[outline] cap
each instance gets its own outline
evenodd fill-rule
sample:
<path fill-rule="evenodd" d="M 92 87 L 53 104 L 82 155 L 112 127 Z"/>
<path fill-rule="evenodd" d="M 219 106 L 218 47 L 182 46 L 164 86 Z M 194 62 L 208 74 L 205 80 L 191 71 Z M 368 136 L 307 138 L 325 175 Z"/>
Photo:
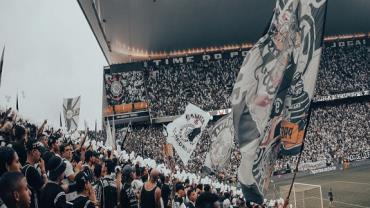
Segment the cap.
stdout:
<path fill-rule="evenodd" d="M 88 182 L 92 182 L 92 176 L 90 172 L 86 170 L 83 170 L 79 172 L 75 177 L 76 189 L 79 190 L 83 190 L 86 183 Z"/>
<path fill-rule="evenodd" d="M 56 178 L 62 174 L 65 170 L 66 169 L 66 165 L 62 159 L 60 157 L 56 156 L 52 156 L 48 161 L 46 167 L 49 172 L 49 177 L 52 178 Z"/>

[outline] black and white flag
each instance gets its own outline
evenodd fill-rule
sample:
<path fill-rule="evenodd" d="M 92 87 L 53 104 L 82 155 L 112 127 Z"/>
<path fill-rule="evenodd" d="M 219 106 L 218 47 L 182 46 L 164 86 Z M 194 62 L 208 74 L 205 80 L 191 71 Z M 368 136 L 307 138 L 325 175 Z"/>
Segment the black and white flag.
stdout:
<path fill-rule="evenodd" d="M 177 153 L 180 157 L 184 164 L 187 165 L 188 161 L 198 142 L 201 136 L 209 121 L 213 118 L 209 113 L 204 111 L 198 107 L 190 103 L 186 106 L 185 113 L 176 119 L 171 123 L 167 125 L 166 129 L 167 135 L 167 142 L 172 144 Z"/>
<path fill-rule="evenodd" d="M 226 164 L 229 160 L 231 156 L 232 149 L 234 145 L 234 130 L 233 125 L 232 114 L 228 114 L 219 120 L 217 122 L 210 131 L 211 143 L 210 149 L 206 156 L 205 163 L 204 165 L 213 171 L 220 171 Z"/>
<path fill-rule="evenodd" d="M 80 96 L 73 98 L 65 98 L 63 102 L 63 110 L 65 121 L 65 126 L 67 130 L 68 131 L 77 129 L 79 120 L 80 108 Z"/>
<path fill-rule="evenodd" d="M 242 188 L 243 194 L 247 202 L 254 202 L 259 204 L 263 203 L 263 196 L 269 184 L 272 169 L 278 154 L 293 155 L 300 152 L 306 126 L 306 120 L 315 85 L 322 50 L 323 34 L 326 11 L 326 0 L 277 0 L 272 19 L 267 32 L 250 50 L 244 60 L 236 81 L 231 98 L 234 128 L 236 137 L 239 143 L 242 157 L 238 172 L 238 178 Z"/>

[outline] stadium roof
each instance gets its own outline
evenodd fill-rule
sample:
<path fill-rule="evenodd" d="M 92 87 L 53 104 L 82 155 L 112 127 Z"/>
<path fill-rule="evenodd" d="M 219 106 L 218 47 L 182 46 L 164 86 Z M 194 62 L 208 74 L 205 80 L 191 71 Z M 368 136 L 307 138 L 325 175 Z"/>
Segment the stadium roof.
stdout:
<path fill-rule="evenodd" d="M 182 50 L 216 47 L 256 42 L 266 27 L 271 15 L 276 0 L 148 0 L 78 0 L 81 8 L 107 60 L 110 64 L 128 62 L 135 59 L 144 59 L 151 55 Z M 368 33 L 370 29 L 370 0 L 329 0 L 326 28 L 325 36 L 360 33 Z"/>

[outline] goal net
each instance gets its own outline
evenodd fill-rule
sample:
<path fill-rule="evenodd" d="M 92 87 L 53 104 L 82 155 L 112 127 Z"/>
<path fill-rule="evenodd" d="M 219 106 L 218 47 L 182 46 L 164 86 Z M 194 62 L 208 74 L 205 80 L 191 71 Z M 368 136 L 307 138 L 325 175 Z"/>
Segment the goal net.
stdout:
<path fill-rule="evenodd" d="M 297 208 L 323 208 L 323 203 L 321 186 L 320 185 L 316 185 L 299 183 L 294 183 L 290 197 L 289 203 L 293 206 L 290 207 Z M 280 189 L 280 193 L 284 196 L 286 197 L 289 191 L 290 185 L 286 185 L 288 186 L 281 186 Z"/>

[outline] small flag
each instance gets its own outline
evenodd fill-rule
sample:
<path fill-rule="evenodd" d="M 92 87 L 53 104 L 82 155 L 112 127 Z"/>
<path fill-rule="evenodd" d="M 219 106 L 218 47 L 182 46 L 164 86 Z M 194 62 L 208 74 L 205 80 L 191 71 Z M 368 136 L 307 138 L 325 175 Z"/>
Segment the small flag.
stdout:
<path fill-rule="evenodd" d="M 1 80 L 3 67 L 4 59 L 5 46 L 4 45 L 1 58 L 0 63 L 0 87 L 1 85 Z"/>
<path fill-rule="evenodd" d="M 62 128 L 62 117 L 60 112 L 60 128 Z"/>
<path fill-rule="evenodd" d="M 19 113 L 19 103 L 18 98 L 18 94 L 17 92 L 16 99 L 16 109 Z"/>

